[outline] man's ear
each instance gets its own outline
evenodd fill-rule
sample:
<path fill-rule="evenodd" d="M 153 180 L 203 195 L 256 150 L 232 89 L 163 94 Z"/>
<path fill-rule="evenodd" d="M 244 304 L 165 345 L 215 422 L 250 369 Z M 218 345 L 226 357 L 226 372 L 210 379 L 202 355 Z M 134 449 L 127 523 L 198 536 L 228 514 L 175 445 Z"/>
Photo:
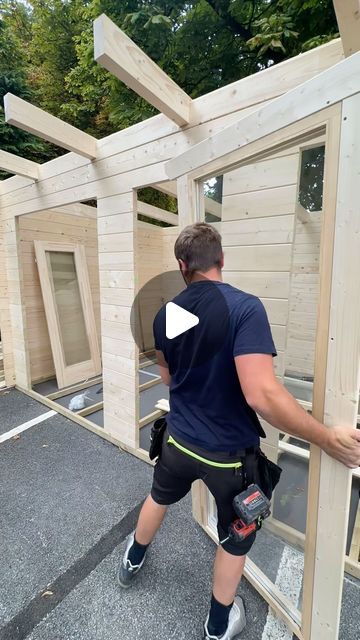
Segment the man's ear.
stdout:
<path fill-rule="evenodd" d="M 187 265 L 182 259 L 178 259 L 179 268 L 183 275 L 186 275 L 188 268 L 187 270 Z"/>

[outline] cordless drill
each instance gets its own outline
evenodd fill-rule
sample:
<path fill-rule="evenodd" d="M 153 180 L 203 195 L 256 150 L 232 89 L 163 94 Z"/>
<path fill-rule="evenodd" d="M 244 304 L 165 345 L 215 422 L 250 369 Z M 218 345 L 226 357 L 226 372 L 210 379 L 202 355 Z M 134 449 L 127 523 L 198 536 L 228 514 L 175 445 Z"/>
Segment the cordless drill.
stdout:
<path fill-rule="evenodd" d="M 251 534 L 261 528 L 262 522 L 271 515 L 270 505 L 270 501 L 256 484 L 251 484 L 246 490 L 235 496 L 233 500 L 233 506 L 238 518 L 229 525 L 228 537 L 221 541 L 220 545 L 228 540 L 240 543 Z"/>

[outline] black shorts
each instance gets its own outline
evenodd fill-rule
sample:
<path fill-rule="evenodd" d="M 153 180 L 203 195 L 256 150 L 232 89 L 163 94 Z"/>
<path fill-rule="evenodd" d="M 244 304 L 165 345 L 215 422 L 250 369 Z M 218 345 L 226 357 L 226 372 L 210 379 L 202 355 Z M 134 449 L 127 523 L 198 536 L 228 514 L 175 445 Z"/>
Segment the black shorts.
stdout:
<path fill-rule="evenodd" d="M 207 459 L 217 462 L 232 462 L 243 461 L 243 466 L 239 469 L 214 467 L 193 458 L 179 450 L 175 445 L 167 443 L 169 433 L 165 432 L 161 455 L 155 466 L 151 496 L 156 503 L 162 505 L 170 505 L 179 501 L 188 494 L 194 481 L 201 478 L 215 499 L 217 508 L 219 541 L 224 540 L 228 535 L 229 526 L 237 517 L 232 505 L 233 498 L 248 486 L 251 481 L 249 477 L 247 459 L 244 451 L 241 452 L 244 457 L 240 458 L 238 453 L 232 456 L 222 453 L 205 452 L 197 447 L 183 443 L 187 448 Z M 239 544 L 229 540 L 221 546 L 232 555 L 241 556 L 247 554 L 255 540 L 256 535 L 254 532 Z M 245 467 L 247 471 L 247 477 L 245 477 Z"/>

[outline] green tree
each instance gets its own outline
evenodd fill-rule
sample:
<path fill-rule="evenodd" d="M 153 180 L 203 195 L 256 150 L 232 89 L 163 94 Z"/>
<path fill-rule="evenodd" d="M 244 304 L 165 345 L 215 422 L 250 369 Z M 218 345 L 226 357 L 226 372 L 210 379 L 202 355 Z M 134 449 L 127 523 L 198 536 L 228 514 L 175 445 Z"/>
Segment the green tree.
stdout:
<path fill-rule="evenodd" d="M 93 61 L 93 20 L 104 12 L 122 29 L 193 98 L 197 97 L 327 41 L 337 35 L 337 24 L 331 0 L 120 0 L 30 0 L 26 3 L 16 0 L 0 1 L 0 51 L 4 66 L 0 71 L 4 76 L 2 84 L 11 76 L 15 93 L 24 96 L 24 91 L 34 103 L 97 137 L 102 137 L 129 126 L 156 113 L 154 108 Z M 45 145 L 39 145 L 39 160 L 61 151 Z M 13 132 L 15 147 L 18 133 Z"/>
<path fill-rule="evenodd" d="M 0 144 L 2 150 L 36 161 L 42 161 L 52 157 L 49 147 L 41 140 L 15 127 L 10 126 L 5 123 L 3 104 L 3 98 L 6 93 L 10 92 L 27 100 L 31 100 L 31 92 L 27 83 L 26 66 L 26 50 L 21 45 L 23 36 L 28 28 L 26 7 L 14 7 L 15 3 L 0 3 L 1 18 L 0 23 Z M 3 170 L 0 174 L 0 180 L 8 176 Z"/>

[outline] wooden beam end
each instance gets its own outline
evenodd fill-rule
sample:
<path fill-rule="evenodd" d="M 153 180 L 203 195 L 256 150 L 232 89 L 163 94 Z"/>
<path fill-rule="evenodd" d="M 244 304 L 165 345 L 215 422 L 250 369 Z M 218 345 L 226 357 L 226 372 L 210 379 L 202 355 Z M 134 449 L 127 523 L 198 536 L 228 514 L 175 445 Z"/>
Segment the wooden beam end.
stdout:
<path fill-rule="evenodd" d="M 107 21 L 111 22 L 104 13 L 96 18 L 93 23 L 94 50 L 94 60 L 103 66 L 101 59 L 105 52 L 105 46 L 106 40 L 105 36 L 106 22 Z"/>
<path fill-rule="evenodd" d="M 181 127 L 189 124 L 192 100 L 165 72 L 114 23 L 103 13 L 93 22 L 94 40 L 94 60 L 121 81 Z"/>
<path fill-rule="evenodd" d="M 11 153 L 1 150 L 0 151 L 0 168 L 5 171 L 9 173 L 21 176 L 37 182 L 40 178 L 40 165 L 35 162 L 26 159 Z"/>

